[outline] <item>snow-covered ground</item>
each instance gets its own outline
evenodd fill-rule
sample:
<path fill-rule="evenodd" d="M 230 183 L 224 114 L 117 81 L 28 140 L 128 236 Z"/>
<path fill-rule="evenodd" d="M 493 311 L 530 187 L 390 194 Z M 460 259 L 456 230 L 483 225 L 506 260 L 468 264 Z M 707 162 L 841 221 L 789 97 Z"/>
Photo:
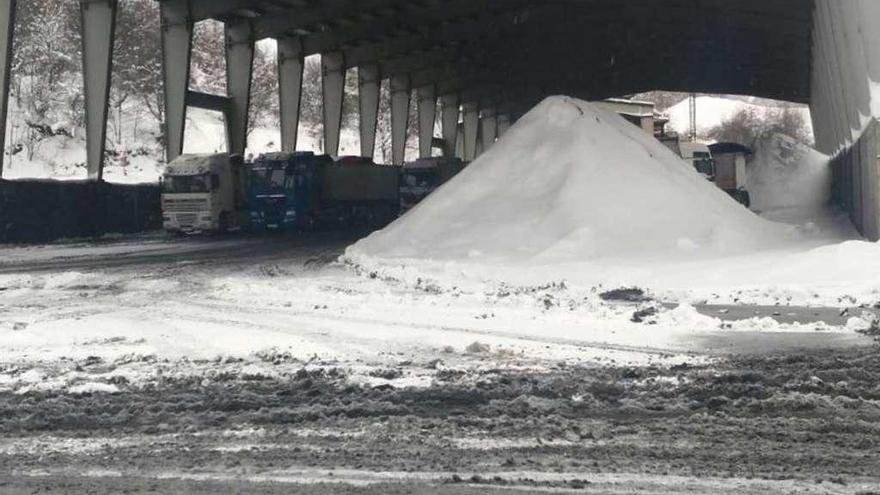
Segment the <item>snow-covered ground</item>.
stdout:
<path fill-rule="evenodd" d="M 782 323 L 763 316 L 732 322 L 696 311 L 701 304 L 743 304 L 777 306 L 875 307 L 880 301 L 880 246 L 860 240 L 839 214 L 823 206 L 828 184 L 822 158 L 779 139 L 767 144 L 752 167 L 757 202 L 767 207 L 762 218 L 740 206 L 655 141 L 619 117 L 572 98 L 547 99 L 516 124 L 496 146 L 406 216 L 348 248 L 344 258 L 336 259 L 351 241 L 234 239 L 169 241 L 157 238 L 35 247 L 0 247 L 0 362 L 27 363 L 32 372 L 0 371 L 0 386 L 16 391 L 37 387 L 68 389 L 93 383 L 109 385 L 120 372 L 131 382 L 155 376 L 156 367 L 142 362 L 144 355 L 176 362 L 234 358 L 234 367 L 269 367 L 255 356 L 281 352 L 303 361 L 331 362 L 368 370 L 404 360 L 486 360 L 496 366 L 543 366 L 559 362 L 641 363 L 682 360 L 717 351 L 717 340 L 739 333 L 795 336 L 827 335 L 830 343 L 870 327 L 871 318 L 853 312 L 845 325 Z M 117 364 L 105 374 L 82 376 L 75 363 L 91 355 Z M 639 287 L 644 293 L 629 302 L 614 301 L 608 290 Z M 431 379 L 421 375 L 397 378 L 403 383 L 422 384 Z M 797 183 L 802 190 L 779 194 L 779 187 Z M 197 373 L 200 367 L 179 366 L 180 373 Z M 365 370 L 353 379 L 373 379 Z"/>

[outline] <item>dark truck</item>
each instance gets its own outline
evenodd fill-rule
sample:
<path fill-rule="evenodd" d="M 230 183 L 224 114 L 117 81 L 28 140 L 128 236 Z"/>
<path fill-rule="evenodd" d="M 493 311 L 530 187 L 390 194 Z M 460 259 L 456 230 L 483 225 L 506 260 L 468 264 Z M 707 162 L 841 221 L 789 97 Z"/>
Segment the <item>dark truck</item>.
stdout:
<path fill-rule="evenodd" d="M 452 157 L 435 157 L 421 159 L 407 163 L 403 166 L 400 183 L 400 213 L 403 214 L 420 202 L 431 193 L 460 172 L 466 166 L 460 159 Z"/>
<path fill-rule="evenodd" d="M 399 175 L 397 167 L 378 165 L 369 160 L 345 158 L 335 162 L 328 155 L 316 155 L 310 152 L 263 154 L 250 167 L 249 215 L 251 229 L 256 230 L 272 229 L 298 231 L 339 226 L 358 227 L 381 227 L 393 220 L 397 215 L 399 208 Z"/>

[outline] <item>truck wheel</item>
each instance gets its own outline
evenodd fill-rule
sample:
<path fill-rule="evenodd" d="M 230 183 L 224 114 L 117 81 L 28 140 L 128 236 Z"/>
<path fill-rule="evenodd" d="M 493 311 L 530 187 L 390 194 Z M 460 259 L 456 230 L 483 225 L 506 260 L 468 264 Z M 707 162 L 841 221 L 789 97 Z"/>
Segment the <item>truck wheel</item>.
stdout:
<path fill-rule="evenodd" d="M 218 225 L 218 233 L 223 234 L 228 233 L 230 226 L 229 220 L 229 216 L 228 212 L 222 212 L 219 218 Z"/>

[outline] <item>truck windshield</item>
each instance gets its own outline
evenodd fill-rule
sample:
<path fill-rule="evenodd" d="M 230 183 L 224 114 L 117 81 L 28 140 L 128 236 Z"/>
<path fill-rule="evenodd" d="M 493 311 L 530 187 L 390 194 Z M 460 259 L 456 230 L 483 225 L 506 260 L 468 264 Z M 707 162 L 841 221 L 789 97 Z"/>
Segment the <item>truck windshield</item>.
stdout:
<path fill-rule="evenodd" d="M 712 177 L 716 174 L 715 163 L 710 154 L 705 152 L 694 152 L 694 156 L 693 161 L 695 169 L 700 173 L 707 176 Z"/>
<path fill-rule="evenodd" d="M 185 176 L 166 176 L 163 182 L 162 188 L 164 193 L 205 193 L 210 192 L 210 185 L 211 183 L 209 174 L 201 174 L 203 175 Z"/>
<path fill-rule="evenodd" d="M 413 187 L 435 187 L 437 182 L 436 169 L 426 168 L 424 169 L 420 169 L 408 171 L 404 173 L 402 182 L 404 186 Z"/>
<path fill-rule="evenodd" d="M 252 169 L 253 173 L 253 181 L 256 188 L 267 190 L 287 189 L 293 187 L 295 175 L 287 174 L 285 168 L 265 167 L 261 167 Z"/>

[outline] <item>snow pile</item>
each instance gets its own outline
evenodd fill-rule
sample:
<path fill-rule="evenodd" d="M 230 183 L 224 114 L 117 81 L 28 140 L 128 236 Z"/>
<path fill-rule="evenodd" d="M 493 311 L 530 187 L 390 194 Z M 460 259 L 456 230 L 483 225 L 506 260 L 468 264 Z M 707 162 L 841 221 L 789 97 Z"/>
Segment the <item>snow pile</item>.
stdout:
<path fill-rule="evenodd" d="M 348 249 L 346 255 L 351 259 L 374 256 L 382 258 L 465 259 L 488 261 L 531 261 L 553 263 L 612 257 L 664 253 L 689 257 L 699 254 L 726 254 L 773 245 L 785 236 L 784 228 L 760 218 L 733 201 L 655 139 L 618 116 L 580 100 L 560 96 L 548 98 L 519 120 L 496 145 L 407 215 Z"/>
<path fill-rule="evenodd" d="M 758 143 L 755 149 L 755 154 L 748 166 L 747 181 L 747 188 L 750 192 L 753 209 L 761 212 L 785 208 L 822 208 L 830 202 L 832 176 L 828 157 L 802 144 L 787 136 L 776 134 Z"/>

